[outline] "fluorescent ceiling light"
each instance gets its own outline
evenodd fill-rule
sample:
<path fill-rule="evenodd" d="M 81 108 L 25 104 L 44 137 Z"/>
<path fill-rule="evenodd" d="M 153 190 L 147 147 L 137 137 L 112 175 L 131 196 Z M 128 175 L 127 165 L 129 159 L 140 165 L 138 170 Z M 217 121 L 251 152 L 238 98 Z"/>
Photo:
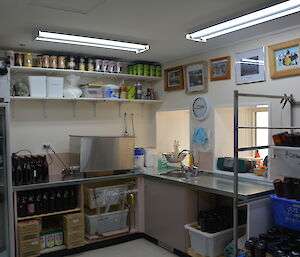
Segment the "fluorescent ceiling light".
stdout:
<path fill-rule="evenodd" d="M 123 42 L 122 41 L 118 41 L 103 39 L 94 38 L 81 36 L 78 36 L 66 34 L 50 32 L 38 31 L 37 35 L 35 38 L 35 40 L 51 42 L 70 44 L 86 46 L 104 48 L 115 49 L 119 50 L 132 51 L 136 53 L 141 53 L 150 49 L 149 45 L 140 44 Z"/>
<path fill-rule="evenodd" d="M 298 12 L 300 11 L 300 0 L 290 0 L 261 10 L 239 17 L 216 25 L 194 32 L 195 33 L 186 34 L 187 39 L 201 42 L 205 42 L 209 39 L 242 29 L 262 23 L 275 19 Z"/>

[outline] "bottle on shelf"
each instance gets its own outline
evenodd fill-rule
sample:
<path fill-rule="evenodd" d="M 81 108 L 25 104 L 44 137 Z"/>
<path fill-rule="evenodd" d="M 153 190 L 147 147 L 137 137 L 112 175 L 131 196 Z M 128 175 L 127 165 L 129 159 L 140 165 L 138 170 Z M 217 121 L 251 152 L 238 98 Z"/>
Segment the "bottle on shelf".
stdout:
<path fill-rule="evenodd" d="M 57 188 L 55 191 L 55 211 L 62 211 L 63 209 L 63 200 L 62 193 L 60 188 Z"/>
<path fill-rule="evenodd" d="M 27 215 L 30 216 L 34 215 L 35 213 L 35 199 L 33 191 L 31 191 L 28 193 L 27 206 Z"/>
<path fill-rule="evenodd" d="M 39 190 L 38 189 L 35 193 L 35 214 L 38 215 L 43 213 L 43 199 L 42 199 L 43 197 L 42 192 Z"/>

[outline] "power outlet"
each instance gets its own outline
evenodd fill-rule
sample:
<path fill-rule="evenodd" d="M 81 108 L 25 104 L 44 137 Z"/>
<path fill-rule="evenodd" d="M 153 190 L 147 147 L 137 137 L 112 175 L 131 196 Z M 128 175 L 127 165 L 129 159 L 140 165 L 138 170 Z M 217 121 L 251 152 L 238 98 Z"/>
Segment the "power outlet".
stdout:
<path fill-rule="evenodd" d="M 43 143 L 42 146 L 42 150 L 46 151 L 50 150 L 51 146 L 49 143 Z"/>

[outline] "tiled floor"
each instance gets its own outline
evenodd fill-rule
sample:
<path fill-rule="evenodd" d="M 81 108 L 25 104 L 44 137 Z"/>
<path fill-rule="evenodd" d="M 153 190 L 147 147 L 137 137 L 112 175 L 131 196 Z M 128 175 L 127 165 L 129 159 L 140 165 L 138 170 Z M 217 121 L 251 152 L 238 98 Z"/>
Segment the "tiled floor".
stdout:
<path fill-rule="evenodd" d="M 85 252 L 80 254 L 72 255 L 72 257 L 142 257 L 140 256 L 147 257 L 173 257 L 178 256 L 144 239 L 138 239 L 136 240 L 127 242 L 109 247 L 99 249 Z"/>

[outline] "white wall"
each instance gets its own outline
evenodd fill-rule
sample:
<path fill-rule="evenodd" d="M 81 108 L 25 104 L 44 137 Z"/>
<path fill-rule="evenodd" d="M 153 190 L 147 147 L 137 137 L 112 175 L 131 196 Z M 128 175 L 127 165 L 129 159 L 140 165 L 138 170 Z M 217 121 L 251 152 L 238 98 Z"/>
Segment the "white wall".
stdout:
<path fill-rule="evenodd" d="M 191 117 L 191 135 L 194 128 L 197 127 L 214 128 L 214 119 L 213 110 L 215 106 L 226 105 L 233 105 L 233 94 L 234 90 L 247 93 L 276 94 L 281 95 L 284 93 L 293 94 L 296 100 L 300 100 L 300 92 L 299 88 L 300 82 L 300 76 L 289 77 L 273 80 L 270 79 L 268 57 L 266 52 L 266 81 L 264 82 L 241 85 L 237 86 L 235 83 L 235 72 L 234 67 L 235 53 L 249 50 L 290 40 L 300 37 L 300 29 L 295 29 L 297 30 L 288 31 L 263 38 L 261 38 L 235 45 L 229 46 L 206 53 L 193 56 L 165 64 L 163 68 L 173 67 L 199 61 L 209 61 L 209 59 L 226 56 L 231 56 L 231 79 L 220 81 L 208 82 L 208 93 L 203 94 L 209 101 L 212 107 L 209 117 L 204 121 L 199 121 Z M 171 92 L 164 92 L 163 87 L 163 83 L 161 83 L 159 94 L 161 99 L 165 101 L 164 102 L 161 109 L 183 109 L 190 108 L 192 102 L 198 94 L 187 95 L 184 90 Z M 272 124 L 279 126 L 281 125 L 281 106 L 278 104 L 279 100 L 247 98 L 240 98 L 243 103 L 257 102 L 260 103 L 264 101 L 271 104 L 271 114 L 270 119 Z M 289 105 L 282 113 L 283 121 L 283 125 L 289 125 Z M 300 125 L 300 120 L 298 117 L 296 125 Z M 299 108 L 296 114 L 299 115 Z M 272 133 L 278 132 L 277 130 Z"/>

